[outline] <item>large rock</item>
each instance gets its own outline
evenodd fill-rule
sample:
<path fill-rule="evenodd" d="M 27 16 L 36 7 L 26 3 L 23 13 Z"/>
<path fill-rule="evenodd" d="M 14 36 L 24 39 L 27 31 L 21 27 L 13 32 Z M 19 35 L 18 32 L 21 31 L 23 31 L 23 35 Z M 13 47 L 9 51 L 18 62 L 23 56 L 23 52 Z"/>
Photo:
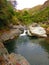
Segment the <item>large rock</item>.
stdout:
<path fill-rule="evenodd" d="M 27 35 L 31 35 L 30 34 L 33 36 L 43 37 L 47 37 L 46 32 L 44 28 L 39 26 L 34 26 L 33 28 L 32 24 L 30 27 L 29 25 L 29 33 L 31 33 Z"/>
<path fill-rule="evenodd" d="M 26 59 L 22 56 L 20 54 L 16 54 L 12 53 L 9 55 L 10 61 L 12 61 L 14 65 L 30 65 Z"/>
<path fill-rule="evenodd" d="M 19 36 L 19 35 L 23 32 L 18 29 L 11 29 L 8 31 L 2 32 L 2 34 L 0 36 L 0 40 L 1 42 L 8 41 L 6 40 L 12 39 Z"/>

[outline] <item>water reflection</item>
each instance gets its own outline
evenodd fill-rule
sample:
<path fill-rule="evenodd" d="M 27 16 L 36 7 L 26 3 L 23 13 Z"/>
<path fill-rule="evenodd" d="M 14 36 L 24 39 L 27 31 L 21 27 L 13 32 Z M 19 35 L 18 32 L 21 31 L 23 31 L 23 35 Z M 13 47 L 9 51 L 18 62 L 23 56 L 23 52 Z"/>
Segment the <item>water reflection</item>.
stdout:
<path fill-rule="evenodd" d="M 41 45 L 41 47 L 45 49 L 45 51 L 49 53 L 49 38 L 46 39 L 45 38 L 42 42 L 41 40 L 39 44 Z"/>
<path fill-rule="evenodd" d="M 49 65 L 49 43 L 48 45 L 49 41 L 48 43 L 47 39 L 39 38 L 31 38 L 26 35 L 25 36 L 21 36 L 17 39 L 16 39 L 6 42 L 8 44 L 5 45 L 10 53 L 12 52 L 21 54 L 22 55 L 28 60 L 31 65 Z"/>

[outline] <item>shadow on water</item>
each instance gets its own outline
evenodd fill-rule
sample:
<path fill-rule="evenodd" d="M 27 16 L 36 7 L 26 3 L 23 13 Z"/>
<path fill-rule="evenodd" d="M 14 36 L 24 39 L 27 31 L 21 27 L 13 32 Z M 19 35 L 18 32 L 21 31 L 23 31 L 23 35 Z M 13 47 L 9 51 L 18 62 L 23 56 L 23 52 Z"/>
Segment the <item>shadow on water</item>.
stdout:
<path fill-rule="evenodd" d="M 36 36 L 29 36 L 30 39 L 38 39 L 38 37 Z"/>
<path fill-rule="evenodd" d="M 47 38 L 41 41 L 40 41 L 39 45 L 40 43 L 41 47 L 45 49 L 45 51 L 49 53 L 49 38 Z"/>
<path fill-rule="evenodd" d="M 15 39 L 11 40 L 9 40 L 5 42 L 4 43 L 4 44 L 7 49 L 9 53 L 14 52 L 15 44 Z M 17 50 L 17 47 L 16 48 Z M 16 50 L 16 52 L 17 52 L 17 51 Z"/>

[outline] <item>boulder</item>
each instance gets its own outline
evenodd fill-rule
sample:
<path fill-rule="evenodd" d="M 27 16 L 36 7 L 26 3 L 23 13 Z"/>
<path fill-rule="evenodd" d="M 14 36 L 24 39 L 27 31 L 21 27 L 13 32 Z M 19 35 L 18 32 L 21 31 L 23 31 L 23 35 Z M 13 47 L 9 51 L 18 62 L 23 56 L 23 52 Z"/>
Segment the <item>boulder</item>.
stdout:
<path fill-rule="evenodd" d="M 44 28 L 39 26 L 34 26 L 33 28 L 32 24 L 30 27 L 29 25 L 29 33 L 31 33 L 27 35 L 30 35 L 40 37 L 47 37 L 46 32 Z"/>

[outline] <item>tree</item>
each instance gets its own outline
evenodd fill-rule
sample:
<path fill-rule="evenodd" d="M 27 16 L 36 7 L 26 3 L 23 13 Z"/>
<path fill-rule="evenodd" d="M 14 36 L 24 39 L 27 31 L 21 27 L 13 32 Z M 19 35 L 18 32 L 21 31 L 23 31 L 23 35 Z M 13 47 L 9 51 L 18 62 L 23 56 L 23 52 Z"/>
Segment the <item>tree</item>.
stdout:
<path fill-rule="evenodd" d="M 12 2 L 10 2 L 6 0 L 0 0 L 0 25 L 1 23 L 0 28 L 4 26 L 4 27 L 9 25 L 9 24 L 13 22 L 13 19 L 12 21 L 13 17 L 14 15 L 15 17 L 15 12 L 13 7 L 11 3 Z"/>

